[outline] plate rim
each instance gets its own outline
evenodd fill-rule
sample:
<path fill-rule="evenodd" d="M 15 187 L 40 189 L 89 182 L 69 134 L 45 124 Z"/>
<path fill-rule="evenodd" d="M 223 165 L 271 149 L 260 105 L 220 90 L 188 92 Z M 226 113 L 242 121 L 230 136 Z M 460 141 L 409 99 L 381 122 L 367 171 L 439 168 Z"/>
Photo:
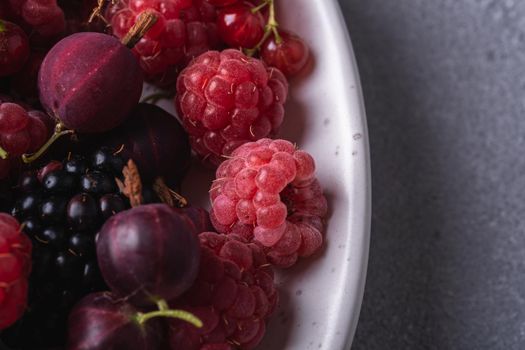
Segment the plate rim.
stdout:
<path fill-rule="evenodd" d="M 358 66 L 349 31 L 338 0 L 331 0 L 326 3 L 327 15 L 338 20 L 334 21 L 333 34 L 338 43 L 345 46 L 340 50 L 341 60 L 349 64 L 341 66 L 342 76 L 351 76 L 354 89 L 346 88 L 348 94 L 354 94 L 359 104 L 356 108 L 360 111 L 355 118 L 357 123 L 362 131 L 363 138 L 359 152 L 364 152 L 364 156 L 357 158 L 353 171 L 357 180 L 354 186 L 358 183 L 364 187 L 361 191 L 356 191 L 352 199 L 356 202 L 353 208 L 363 208 L 362 217 L 356 219 L 356 225 L 362 228 L 351 233 L 353 242 L 361 248 L 354 250 L 353 262 L 350 270 L 360 272 L 349 275 L 345 285 L 346 295 L 353 296 L 350 307 L 351 312 L 341 314 L 342 322 L 347 325 L 347 331 L 343 349 L 350 349 L 355 336 L 364 294 L 368 265 L 371 229 L 372 192 L 371 183 L 371 164 L 369 140 L 365 106 Z"/>

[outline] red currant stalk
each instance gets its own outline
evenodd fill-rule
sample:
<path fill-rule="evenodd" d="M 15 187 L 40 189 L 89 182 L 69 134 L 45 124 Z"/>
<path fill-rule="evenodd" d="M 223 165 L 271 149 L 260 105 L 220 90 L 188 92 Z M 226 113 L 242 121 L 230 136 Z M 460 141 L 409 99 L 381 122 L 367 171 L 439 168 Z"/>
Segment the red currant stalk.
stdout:
<path fill-rule="evenodd" d="M 6 159 L 8 158 L 8 152 L 3 149 L 4 148 L 0 147 L 0 158 L 5 160 Z"/>
<path fill-rule="evenodd" d="M 158 310 L 144 313 L 138 312 L 135 316 L 135 321 L 140 324 L 143 324 L 149 320 L 156 317 L 160 317 L 173 318 L 179 319 L 189 323 L 198 328 L 202 328 L 203 324 L 201 320 L 191 313 L 184 310 L 174 309 L 170 309 L 166 301 L 162 299 L 157 301 Z"/>
<path fill-rule="evenodd" d="M 269 7 L 269 14 L 268 21 L 265 27 L 265 31 L 264 35 L 258 44 L 254 48 L 245 50 L 248 56 L 253 56 L 261 47 L 264 43 L 270 36 L 272 34 L 274 35 L 276 43 L 281 45 L 282 39 L 278 30 L 279 25 L 276 19 L 275 12 L 275 7 L 274 0 L 263 0 L 263 3 L 252 9 L 252 12 L 257 12 L 267 6 Z"/>
<path fill-rule="evenodd" d="M 60 122 L 56 124 L 54 133 L 49 139 L 37 152 L 30 154 L 22 154 L 22 161 L 27 164 L 28 164 L 36 160 L 45 153 L 50 146 L 57 140 L 63 136 L 74 133 L 74 130 L 64 129 L 66 127 Z M 1 157 L 1 152 L 0 155 Z"/>

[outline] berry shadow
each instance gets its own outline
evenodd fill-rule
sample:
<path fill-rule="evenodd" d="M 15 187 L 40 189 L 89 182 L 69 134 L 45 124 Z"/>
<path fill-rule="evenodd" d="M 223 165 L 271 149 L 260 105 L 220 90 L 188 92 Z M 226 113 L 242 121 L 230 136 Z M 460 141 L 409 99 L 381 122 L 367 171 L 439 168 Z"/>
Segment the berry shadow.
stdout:
<path fill-rule="evenodd" d="M 266 335 L 272 334 L 270 336 L 265 336 L 260 344 L 255 350 L 263 350 L 288 349 L 288 340 L 289 336 L 292 332 L 292 329 L 295 325 L 294 308 L 295 310 L 294 299 L 289 293 L 289 290 L 286 289 L 284 283 L 283 283 L 278 286 L 279 299 L 279 305 L 272 315 L 268 324 L 267 323 Z"/>
<path fill-rule="evenodd" d="M 201 161 L 195 157 L 192 157 L 192 163 L 188 173 L 184 179 L 181 188 L 183 189 L 181 195 L 185 197 L 189 202 L 190 204 L 200 206 L 208 210 L 210 209 L 209 190 L 215 177 L 215 171 L 209 167 L 203 165 Z"/>
<path fill-rule="evenodd" d="M 298 87 L 308 83 L 309 78 L 310 79 L 316 65 L 314 55 L 311 53 L 307 65 L 297 75 L 289 80 L 289 92 L 287 101 L 285 107 L 285 117 L 280 131 L 277 136 L 280 138 L 286 139 L 299 145 L 301 145 L 303 140 L 305 129 L 306 131 L 306 120 L 305 115 L 308 113 L 305 107 L 294 95 L 294 91 L 296 91 Z"/>

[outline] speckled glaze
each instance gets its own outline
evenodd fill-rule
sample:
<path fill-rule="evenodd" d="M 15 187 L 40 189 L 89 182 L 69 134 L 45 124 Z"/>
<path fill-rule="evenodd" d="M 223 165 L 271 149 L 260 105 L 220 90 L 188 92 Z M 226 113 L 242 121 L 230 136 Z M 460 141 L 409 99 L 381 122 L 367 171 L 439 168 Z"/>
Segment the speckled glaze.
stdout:
<path fill-rule="evenodd" d="M 290 94 L 282 131 L 278 136 L 296 143 L 315 157 L 317 165 L 317 174 L 329 202 L 329 219 L 325 235 L 326 243 L 321 252 L 289 269 L 278 274 L 278 283 L 281 294 L 281 305 L 271 319 L 266 336 L 258 350 L 304 350 L 317 349 L 338 350 L 349 349 L 354 335 L 359 315 L 365 280 L 368 256 L 370 225 L 370 176 L 368 136 L 360 84 L 352 47 L 337 2 L 333 0 L 288 0 L 279 2 L 278 17 L 283 27 L 299 33 L 307 42 L 313 52 L 313 61 L 302 74 L 291 81 Z M 214 174 L 208 169 L 194 167 L 183 186 L 192 201 L 209 207 L 208 189 Z M 160 104 L 173 114 L 174 109 L 169 100 Z"/>

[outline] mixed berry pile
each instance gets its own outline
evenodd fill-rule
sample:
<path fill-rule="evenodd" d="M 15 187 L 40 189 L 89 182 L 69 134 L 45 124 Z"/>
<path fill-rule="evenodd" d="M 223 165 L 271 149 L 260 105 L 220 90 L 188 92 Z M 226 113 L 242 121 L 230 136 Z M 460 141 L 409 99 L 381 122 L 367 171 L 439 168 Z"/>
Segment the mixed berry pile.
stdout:
<path fill-rule="evenodd" d="M 285 119 L 289 80 L 303 71 L 309 60 L 309 48 L 299 36 L 278 26 L 274 0 L 8 0 L 0 2 L 0 343 L 12 349 L 109 349 L 246 350 L 256 348 L 265 335 L 267 323 L 279 303 L 279 292 L 274 279 L 275 269 L 292 267 L 299 259 L 309 257 L 321 249 L 328 205 L 315 174 L 315 160 L 290 141 L 276 138 Z M 192 205 L 180 194 L 192 192 L 182 182 L 191 164 L 191 155 L 215 172 L 215 181 L 200 184 L 209 188 L 211 211 Z M 176 117 L 149 102 L 168 97 L 174 102 Z M 157 87 L 158 92 L 139 103 L 145 81 Z"/>

